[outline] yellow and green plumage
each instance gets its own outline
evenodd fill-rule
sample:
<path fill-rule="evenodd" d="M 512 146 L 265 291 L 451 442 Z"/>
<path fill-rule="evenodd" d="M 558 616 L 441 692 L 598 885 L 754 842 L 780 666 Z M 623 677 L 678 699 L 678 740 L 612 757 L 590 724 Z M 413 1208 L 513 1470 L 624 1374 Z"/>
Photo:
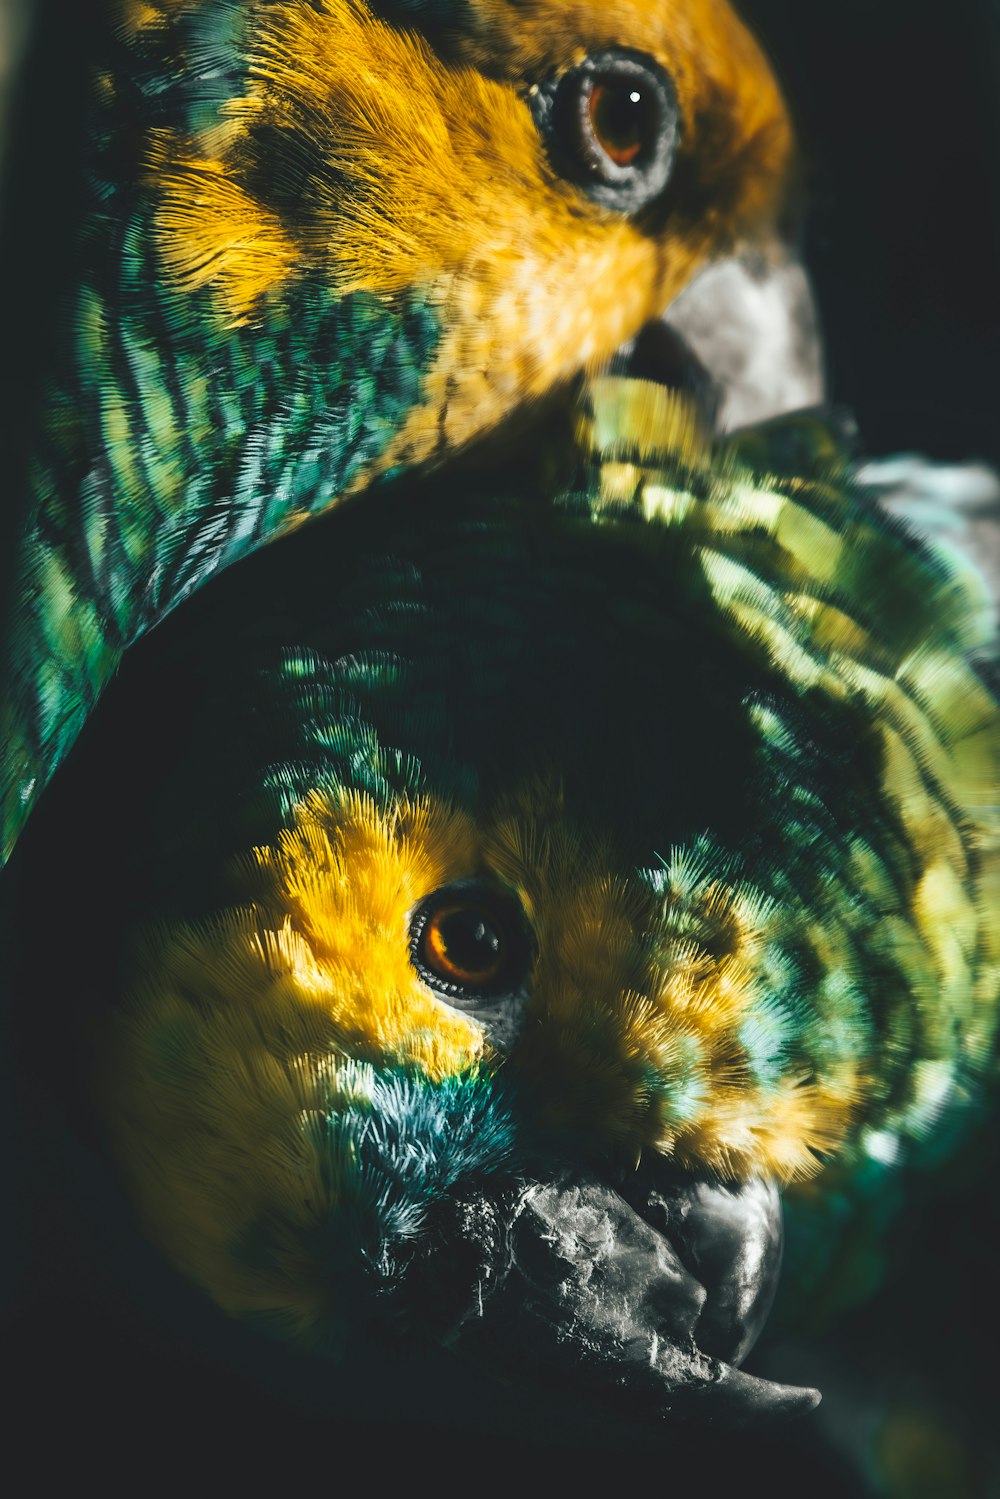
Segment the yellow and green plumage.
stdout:
<path fill-rule="evenodd" d="M 86 203 L 36 427 L 28 437 L 27 490 L 16 550 L 4 680 L 2 842 L 5 859 L 52 769 L 61 761 L 126 648 L 212 573 L 387 473 L 439 460 L 603 361 L 669 303 L 706 259 L 748 239 L 769 239 L 786 185 L 791 148 L 788 118 L 769 69 L 724 0 L 677 0 L 610 7 L 553 0 L 366 5 L 360 0 L 108 0 L 108 36 L 97 48 L 92 110 L 85 124 Z M 532 114 L 532 96 L 582 58 L 612 48 L 639 50 L 670 74 L 682 122 L 671 201 L 642 213 L 609 210 L 556 170 Z"/>
<path fill-rule="evenodd" d="M 654 386 L 606 380 L 595 385 L 561 486 L 513 470 L 400 484 L 233 569 L 134 652 L 22 854 L 28 949 L 38 891 L 75 912 L 67 983 L 85 1014 L 100 1013 L 91 1096 L 148 1235 L 221 1306 L 307 1346 L 335 1348 L 357 1300 L 402 1302 L 436 1220 L 452 1199 L 583 1172 L 626 1182 L 641 1166 L 728 1182 L 817 1180 L 820 1216 L 826 1162 L 845 1179 L 899 1158 L 962 1112 L 988 1073 L 997 1012 L 998 708 L 973 665 L 991 633 L 973 583 L 870 504 L 831 454 L 782 478 L 746 466 L 736 444 L 704 444 L 682 406 Z M 508 1005 L 437 992 L 413 959 L 412 915 L 427 898 L 475 880 L 514 901 L 529 934 L 530 963 Z M 66 846 L 90 851 L 104 877 L 80 881 L 57 857 Z"/>
<path fill-rule="evenodd" d="M 580 369 L 596 369 L 713 254 L 770 229 L 788 173 L 789 125 L 769 72 L 722 0 L 596 6 L 580 3 L 122 0 L 94 87 L 90 209 L 32 458 L 7 661 L 3 834 L 6 855 L 51 772 L 69 757 L 11 871 L 19 989 L 41 1025 L 33 1050 L 95 1114 L 150 1238 L 221 1307 L 307 1347 L 336 1350 L 362 1306 L 409 1326 L 468 1321 L 505 1266 L 473 1263 L 456 1225 L 472 1201 L 501 1221 L 511 1195 L 614 1181 L 624 1207 L 648 1179 L 796 1183 L 813 1260 L 794 1267 L 806 1295 L 821 1294 L 842 1203 L 922 1140 L 942 1141 L 990 1068 L 997 1002 L 997 709 L 974 664 L 992 645 L 973 586 L 866 502 L 821 428 L 805 426 L 794 461 L 772 474 L 779 432 L 712 447 L 662 390 L 614 382 L 592 384 L 576 445 L 528 455 L 524 405 L 545 399 L 555 432 Z M 678 169 L 666 199 L 642 214 L 611 212 L 559 176 L 530 115 L 536 89 L 603 47 L 637 48 L 670 73 L 682 117 Z M 471 999 L 435 988 L 415 959 L 414 915 L 439 890 L 458 901 L 470 882 L 501 893 L 526 935 L 516 991 Z M 495 473 L 486 459 L 431 471 L 508 417 L 519 439 Z M 355 493 L 363 499 L 255 559 L 247 554 Z M 71 757 L 74 739 L 127 651 L 122 677 Z M 623 1354 L 631 1334 L 617 1322 L 597 1331 Z M 696 1352 L 690 1379 L 722 1377 Z M 60 1013 L 58 1057 L 44 1032 Z"/>

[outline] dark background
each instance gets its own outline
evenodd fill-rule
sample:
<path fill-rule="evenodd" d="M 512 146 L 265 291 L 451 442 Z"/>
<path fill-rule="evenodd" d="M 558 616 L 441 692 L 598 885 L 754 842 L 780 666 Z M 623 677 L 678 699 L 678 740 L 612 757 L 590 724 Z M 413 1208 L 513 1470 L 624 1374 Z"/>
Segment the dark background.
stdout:
<path fill-rule="evenodd" d="M 824 319 L 833 398 L 854 408 L 867 447 L 876 454 L 912 448 L 943 459 L 1000 458 L 998 355 L 1000 351 L 1000 87 L 1000 5 L 982 0 L 746 0 L 742 7 L 779 69 L 799 125 L 806 157 L 808 198 L 805 251 Z"/>
<path fill-rule="evenodd" d="M 673 1493 L 855 1494 L 966 1499 L 1000 1491 L 993 1460 L 995 1380 L 986 1370 L 996 1343 L 997 1129 L 986 1124 L 946 1170 L 912 1176 L 888 1240 L 888 1272 L 879 1297 L 813 1338 L 787 1332 L 757 1360 L 770 1374 L 821 1384 L 826 1398 L 816 1415 L 778 1434 L 686 1434 L 667 1440 L 624 1430 L 601 1431 L 592 1411 L 549 1418 L 496 1392 L 450 1383 L 447 1369 L 397 1370 L 392 1389 L 361 1349 L 342 1385 L 327 1390 L 318 1376 L 261 1370 L 254 1342 L 234 1339 L 131 1244 L 106 1180 L 48 1100 L 11 1078 L 3 1170 L 13 1204 L 6 1362 L 15 1395 L 3 1408 L 7 1451 L 34 1462 L 32 1492 L 51 1493 L 56 1478 L 144 1493 L 165 1469 L 196 1493 L 280 1487 L 415 1484 L 591 1493 L 610 1484 Z M 944 460 L 1000 459 L 997 412 L 1000 298 L 996 275 L 1000 242 L 1000 7 L 975 0 L 747 0 L 743 7 L 778 65 L 801 129 L 807 168 L 805 250 L 825 323 L 832 397 L 855 412 L 863 449 L 875 455 L 910 448 Z M 5 314 L 4 473 L 17 475 L 19 448 L 73 215 L 74 131 L 83 57 L 97 10 L 81 0 L 39 0 L 40 27 L 13 122 L 0 285 Z"/>

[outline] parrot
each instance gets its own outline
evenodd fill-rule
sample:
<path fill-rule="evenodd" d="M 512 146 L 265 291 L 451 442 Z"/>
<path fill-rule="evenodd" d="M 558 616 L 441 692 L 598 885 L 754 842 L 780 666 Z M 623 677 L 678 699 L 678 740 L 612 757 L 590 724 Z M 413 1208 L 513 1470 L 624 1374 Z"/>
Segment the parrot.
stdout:
<path fill-rule="evenodd" d="M 707 436 L 689 401 L 655 383 L 610 375 L 586 381 L 567 432 L 535 464 L 473 452 L 447 469 L 411 472 L 226 569 L 132 648 L 31 820 L 8 868 L 24 1052 L 109 1158 L 144 1235 L 207 1301 L 266 1341 L 335 1364 L 359 1346 L 433 1345 L 467 1368 L 657 1423 L 757 1424 L 810 1410 L 818 1394 L 740 1368 L 767 1319 L 782 1268 L 782 1195 L 821 1241 L 832 1232 L 824 1205 L 955 1137 L 990 1078 L 1000 987 L 1000 708 L 982 670 L 995 648 L 993 613 L 973 575 L 875 504 L 823 425 L 805 420 L 744 438 Z M 815 1268 L 790 1266 L 815 1298 L 826 1245 Z"/>
<path fill-rule="evenodd" d="M 83 183 L 51 336 L 43 340 L 38 394 L 29 401 L 22 464 L 9 479 L 16 503 L 6 607 L 0 857 L 6 860 L 29 813 L 131 644 L 214 574 L 270 539 L 408 469 L 439 465 L 492 431 L 524 445 L 525 423 L 570 398 L 574 380 L 622 355 L 668 369 L 660 316 L 704 265 L 752 246 L 764 261 L 775 252 L 796 176 L 792 123 L 772 69 L 726 0 L 341 0 L 111 0 L 90 44 L 92 84 L 79 150 Z"/>
<path fill-rule="evenodd" d="M 11 562 L 2 796 L 4 883 L 24 1050 L 116 1169 L 143 1232 L 197 1293 L 271 1342 L 343 1366 L 348 1347 L 422 1340 L 516 1382 L 653 1415 L 741 1423 L 809 1409 L 817 1395 L 741 1372 L 776 1292 L 785 1211 L 795 1317 L 839 1274 L 845 1200 L 872 1222 L 894 1172 L 921 1150 L 947 1156 L 989 1069 L 996 1011 L 996 705 L 982 678 L 994 645 L 974 580 L 871 506 L 823 430 L 804 423 L 713 444 L 661 389 L 579 377 L 663 358 L 663 312 L 706 265 L 749 243 L 769 253 L 796 174 L 792 129 L 773 73 L 725 0 L 598 4 L 554 0 L 115 0 L 99 43 L 85 143 L 87 207 L 28 458 L 25 513 Z"/>

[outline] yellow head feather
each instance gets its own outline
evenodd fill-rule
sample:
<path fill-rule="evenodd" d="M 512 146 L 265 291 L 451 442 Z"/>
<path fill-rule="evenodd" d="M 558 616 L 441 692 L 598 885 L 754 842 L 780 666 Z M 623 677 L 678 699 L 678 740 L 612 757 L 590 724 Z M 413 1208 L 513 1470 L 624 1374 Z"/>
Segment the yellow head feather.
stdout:
<path fill-rule="evenodd" d="M 857 1065 L 820 1084 L 790 1074 L 777 1090 L 754 1084 L 741 1031 L 759 997 L 767 908 L 752 891 L 693 880 L 681 866 L 664 898 L 616 869 L 612 855 L 567 816 L 558 785 L 527 785 L 474 819 L 432 798 L 402 802 L 388 814 L 362 794 L 311 795 L 273 845 L 257 850 L 249 867 L 257 898 L 200 926 L 157 930 L 137 947 L 136 980 L 115 1019 L 100 1082 L 101 1105 L 147 1227 L 180 1267 L 232 1313 L 279 1308 L 293 1336 L 317 1327 L 334 1294 L 303 1244 L 338 1205 L 321 1124 L 363 1088 L 364 1068 L 414 1069 L 433 1084 L 502 1065 L 544 1130 L 637 1154 L 647 1148 L 670 1153 L 680 1164 L 737 1176 L 770 1173 L 786 1179 L 810 1174 L 845 1134 L 865 1082 Z M 410 960 L 409 920 L 414 907 L 440 887 L 484 873 L 513 889 L 533 927 L 536 951 L 522 1032 L 505 1058 L 493 1052 L 479 1022 L 433 995 Z M 266 1220 L 272 1244 L 266 1266 L 246 1256 L 246 1240 Z M 287 1255 L 274 1255 L 274 1238 L 287 1244 Z"/>
<path fill-rule="evenodd" d="M 149 152 L 161 256 L 171 278 L 185 287 L 213 286 L 224 318 L 244 322 L 303 269 L 318 271 L 336 295 L 362 290 L 386 301 L 415 287 L 440 309 L 443 335 L 422 403 L 383 460 L 385 466 L 420 461 L 441 446 L 452 448 L 586 367 L 594 368 L 672 301 L 704 261 L 744 238 L 769 235 L 787 184 L 792 142 L 787 116 L 769 68 L 722 0 L 665 0 L 655 5 L 476 4 L 444 61 L 421 37 L 379 21 L 360 0 L 286 1 L 252 14 L 246 88 L 197 139 L 161 133 Z M 614 45 L 643 49 L 675 79 L 684 123 L 670 213 L 656 225 L 601 207 L 555 172 L 530 111 L 528 95 L 538 81 L 590 52 Z"/>

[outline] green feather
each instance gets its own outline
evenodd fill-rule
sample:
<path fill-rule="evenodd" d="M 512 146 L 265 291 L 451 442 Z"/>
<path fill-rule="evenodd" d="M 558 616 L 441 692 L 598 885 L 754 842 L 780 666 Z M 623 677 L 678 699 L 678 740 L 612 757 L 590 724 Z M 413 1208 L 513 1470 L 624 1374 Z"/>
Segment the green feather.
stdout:
<path fill-rule="evenodd" d="M 43 401 L 12 591 L 0 735 L 0 858 L 7 858 L 35 800 L 67 751 L 127 648 L 213 573 L 253 550 L 290 525 L 323 511 L 376 461 L 422 395 L 422 380 L 439 338 L 439 317 L 417 290 L 388 303 L 360 293 L 339 299 L 316 275 L 303 275 L 256 320 L 236 326 L 226 320 L 209 292 L 189 293 L 171 284 L 156 248 L 153 220 L 157 197 L 141 152 L 127 147 L 167 128 L 197 131 L 240 86 L 245 6 L 216 4 L 180 18 L 178 35 L 157 33 L 129 48 L 111 43 L 112 99 L 99 89 L 91 120 L 90 203 L 79 232 L 81 270 L 61 318 L 67 330 Z M 184 71 L 176 75 L 177 48 L 185 55 Z"/>
<path fill-rule="evenodd" d="M 558 776 L 573 814 L 611 839 L 620 867 L 637 870 L 682 918 L 722 875 L 758 903 L 766 939 L 759 1004 L 742 1027 L 748 1068 L 761 1085 L 794 1071 L 832 1078 L 846 1061 L 869 1057 L 871 1074 L 855 1137 L 883 1159 L 890 1137 L 909 1142 L 926 1132 L 945 1104 L 973 1090 L 995 1033 L 998 980 L 996 770 L 1000 746 L 996 704 L 969 664 L 969 652 L 989 637 L 972 595 L 946 562 L 869 504 L 841 463 L 814 479 L 770 479 L 744 467 L 725 443 L 696 455 L 631 449 L 614 428 L 595 467 L 585 457 L 579 484 L 550 499 L 526 497 L 518 475 L 439 479 L 432 497 L 397 483 L 362 507 L 233 570 L 128 659 L 111 721 L 139 785 L 102 794 L 126 799 L 129 884 L 195 920 L 226 900 L 227 865 L 257 843 L 271 843 L 310 791 L 354 787 L 384 804 L 429 790 L 473 811 L 491 796 L 534 777 Z M 143 726 L 166 718 L 184 724 L 195 753 L 179 754 L 169 733 L 161 756 Z M 925 913 L 927 868 L 940 857 L 948 914 L 937 924 Z M 626 437 L 631 386 L 597 386 L 597 406 L 622 398 Z M 630 499 L 619 498 L 625 452 L 630 465 Z"/>
<path fill-rule="evenodd" d="M 1000 985 L 998 772 L 1000 711 L 974 666 L 993 640 L 973 582 L 876 508 L 826 446 L 795 475 L 756 472 L 730 443 L 700 444 L 656 388 L 613 381 L 593 384 L 569 481 L 548 489 L 518 469 L 455 469 L 427 485 L 404 478 L 226 571 L 132 649 L 22 844 L 13 870 L 22 941 L 35 952 L 52 907 L 61 910 L 68 972 L 48 975 L 87 1018 L 113 998 L 137 932 L 152 928 L 222 934 L 234 908 L 253 926 L 262 894 L 252 849 L 277 846 L 309 796 L 362 793 L 386 811 L 427 794 L 476 818 L 529 783 L 554 788 L 531 835 L 522 900 L 545 921 L 545 870 L 567 819 L 616 884 L 642 898 L 645 924 L 613 948 L 634 991 L 698 951 L 709 967 L 743 962 L 748 986 L 732 1042 L 741 1087 L 778 1109 L 789 1083 L 838 1091 L 851 1076 L 849 1118 L 808 1148 L 840 1159 L 788 1201 L 795 1288 L 784 1308 L 850 1305 L 879 1282 L 893 1168 L 953 1148 L 991 1072 Z M 374 1066 L 361 1111 L 319 1091 L 308 1151 L 334 1173 L 340 1210 L 301 1251 L 343 1287 L 362 1263 L 392 1279 L 452 1190 L 452 1147 L 464 1181 L 531 1175 L 540 1151 L 561 1165 L 605 1156 L 651 1110 L 661 1131 L 697 1128 L 721 1086 L 700 1033 L 680 1028 L 658 1056 L 621 1048 L 619 1011 L 592 993 L 585 1030 L 566 1055 L 565 1032 L 539 1013 L 527 1053 L 445 1085 L 347 1046 L 336 1067 Z M 233 1264 L 278 1278 L 290 1231 L 276 1205 L 236 1235 Z M 170 1029 L 158 1052 L 173 1099 L 208 1065 L 199 1047 Z M 587 984 L 594 933 L 584 921 L 557 934 L 567 982 Z M 257 1086 L 258 1054 L 236 1059 L 217 1091 Z M 194 1027 L 215 1001 L 198 993 L 197 956 L 184 971 Z M 604 1111 L 616 1088 L 630 1100 L 623 1116 Z M 280 1065 L 281 1040 L 262 1035 L 259 1046 Z M 554 1093 L 572 1123 L 547 1122 Z M 335 1320 L 315 1332 L 336 1346 Z"/>

